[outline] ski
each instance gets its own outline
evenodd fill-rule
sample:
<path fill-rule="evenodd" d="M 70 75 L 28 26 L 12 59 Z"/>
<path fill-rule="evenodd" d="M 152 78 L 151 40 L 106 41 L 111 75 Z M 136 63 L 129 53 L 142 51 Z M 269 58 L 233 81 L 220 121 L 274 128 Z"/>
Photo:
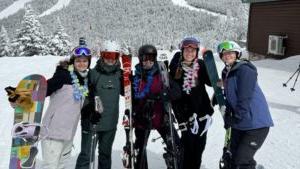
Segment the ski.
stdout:
<path fill-rule="evenodd" d="M 215 95 L 215 97 L 219 106 L 219 109 L 222 115 L 224 121 L 225 110 L 226 106 L 225 105 L 225 101 L 222 89 L 217 85 L 217 83 L 219 80 L 218 72 L 216 66 L 213 54 L 211 50 L 206 50 L 203 54 L 203 58 L 208 75 L 214 91 Z M 231 154 L 229 150 L 230 140 L 231 130 L 230 128 L 226 130 L 225 139 L 224 143 L 223 154 L 220 160 L 219 164 L 219 168 L 222 169 L 229 169 L 228 166 L 230 163 L 229 161 L 231 157 Z"/>
<path fill-rule="evenodd" d="M 126 55 L 122 54 L 123 76 L 124 87 L 125 107 L 125 111 L 123 119 L 123 125 L 125 130 L 126 138 L 126 142 L 124 148 L 123 146 L 122 161 L 124 168 L 129 169 L 134 169 L 134 165 L 135 159 L 133 143 L 133 134 L 132 113 L 132 100 L 131 83 L 130 76 L 131 78 L 131 73 L 132 59 L 131 55 Z"/>
<path fill-rule="evenodd" d="M 168 114 L 168 123 L 170 130 L 170 137 L 166 139 L 170 144 L 172 148 L 172 150 L 170 150 L 167 148 L 165 148 L 166 152 L 164 155 L 163 155 L 166 160 L 167 165 L 168 169 L 178 169 L 178 161 L 177 157 L 178 153 L 176 144 L 175 143 L 175 131 L 173 127 L 174 121 L 174 119 L 172 113 L 172 108 L 170 100 L 168 101 L 164 101 L 164 106 L 165 110 Z M 168 94 L 164 92 L 167 92 L 170 87 L 169 80 L 169 76 L 167 67 L 168 63 L 166 60 L 166 62 L 158 61 L 159 69 L 161 75 L 161 79 L 163 83 L 163 95 L 167 95 Z"/>

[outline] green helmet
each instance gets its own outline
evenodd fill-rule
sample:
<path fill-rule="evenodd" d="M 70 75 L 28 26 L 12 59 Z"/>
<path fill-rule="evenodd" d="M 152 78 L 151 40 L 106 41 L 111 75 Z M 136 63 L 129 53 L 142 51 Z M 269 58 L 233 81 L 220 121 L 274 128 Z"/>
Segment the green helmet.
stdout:
<path fill-rule="evenodd" d="M 232 41 L 225 41 L 221 43 L 220 43 L 217 48 L 217 52 L 218 52 L 221 59 L 223 54 L 221 54 L 225 51 L 233 51 L 237 53 L 237 58 L 239 59 L 241 56 L 242 55 L 241 48 L 236 42 Z"/>

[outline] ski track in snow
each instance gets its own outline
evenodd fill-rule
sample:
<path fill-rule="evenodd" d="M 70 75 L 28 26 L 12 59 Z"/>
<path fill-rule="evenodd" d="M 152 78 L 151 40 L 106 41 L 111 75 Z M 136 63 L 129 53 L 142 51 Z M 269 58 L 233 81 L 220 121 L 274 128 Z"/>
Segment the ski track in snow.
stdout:
<path fill-rule="evenodd" d="M 24 8 L 26 3 L 33 1 L 31 0 L 19 0 L 17 1 L 16 1 L 11 5 L 0 12 L 0 20 L 16 13 L 20 10 Z"/>
<path fill-rule="evenodd" d="M 272 127 L 265 143 L 255 156 L 257 163 L 262 165 L 267 169 L 296 169 L 300 168 L 300 146 L 299 142 L 300 138 L 300 87 L 299 82 L 295 85 L 296 91 L 291 93 L 289 88 L 283 88 L 282 84 L 291 73 L 290 71 L 278 70 L 278 64 L 272 64 L 268 67 L 260 67 L 261 62 L 265 62 L 264 65 L 268 64 L 268 60 L 265 61 L 253 62 L 257 66 L 258 72 L 258 82 L 264 93 L 270 106 L 270 110 L 274 121 L 274 127 Z M 36 73 L 41 74 L 48 78 L 52 76 L 55 70 L 55 66 L 62 57 L 50 56 L 36 56 L 32 57 L 6 57 L 0 58 L 0 90 L 0 129 L 1 133 L 0 142 L 0 169 L 8 168 L 10 152 L 11 136 L 11 131 L 13 119 L 13 114 L 6 97 L 3 88 L 9 85 L 15 86 L 18 81 L 28 74 Z M 213 116 L 214 120 L 213 124 L 208 133 L 207 145 L 203 154 L 203 168 L 212 169 L 218 169 L 218 162 L 221 156 L 225 132 L 224 134 L 222 118 L 216 106 L 215 111 Z M 113 160 L 112 168 L 117 169 L 121 168 L 120 153 L 125 142 L 125 135 L 124 130 L 120 123 L 122 118 L 124 107 L 124 97 L 120 98 L 120 113 L 118 127 L 113 147 Z M 149 160 L 149 169 L 161 169 L 166 168 L 162 157 L 163 147 L 160 140 L 153 143 L 149 140 L 147 148 Z M 72 158 L 68 165 L 67 169 L 73 169 L 75 164 L 76 158 L 80 150 L 80 125 L 78 125 L 77 133 L 74 139 L 74 148 L 72 152 Z M 281 61 L 273 61 L 282 63 L 286 66 L 293 67 L 299 63 L 290 59 L 286 59 Z M 215 56 L 218 70 L 220 72 L 224 64 Z M 149 139 L 159 136 L 157 132 L 152 131 Z M 37 167 L 40 168 L 41 153 L 39 153 Z M 45 113 L 49 99 L 48 97 L 45 102 L 44 111 Z M 133 57 L 133 66 L 137 63 L 138 59 Z M 95 65 L 96 60 L 94 57 L 91 67 Z M 166 52 L 170 59 L 173 53 Z M 212 95 L 212 89 L 208 88 L 209 95 Z M 300 56 L 296 57 L 300 60 Z"/>
<path fill-rule="evenodd" d="M 39 17 L 43 17 L 44 16 L 49 15 L 54 12 L 62 9 L 63 8 L 64 8 L 69 5 L 69 2 L 70 4 L 71 0 L 59 0 L 56 4 L 49 9 L 45 11 L 40 15 L 39 16 Z"/>
<path fill-rule="evenodd" d="M 188 4 L 185 0 L 172 0 L 173 4 L 179 6 L 187 8 L 190 10 L 196 11 L 198 12 L 202 11 L 201 12 L 214 16 L 217 16 L 222 18 L 223 19 L 227 19 L 227 16 L 219 13 L 214 12 L 201 8 L 197 8 Z"/>

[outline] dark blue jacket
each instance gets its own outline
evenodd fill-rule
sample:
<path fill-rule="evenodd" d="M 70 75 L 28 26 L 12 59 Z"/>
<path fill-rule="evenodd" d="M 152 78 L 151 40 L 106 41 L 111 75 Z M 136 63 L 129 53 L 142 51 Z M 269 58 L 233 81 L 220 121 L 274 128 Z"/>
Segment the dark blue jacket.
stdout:
<path fill-rule="evenodd" d="M 232 109 L 232 120 L 231 118 L 232 125 L 231 127 L 236 129 L 243 130 L 247 130 L 256 129 L 260 128 L 273 126 L 273 122 L 270 113 L 267 102 L 264 95 L 257 82 L 257 71 L 254 65 L 247 61 L 238 61 L 232 66 L 230 70 L 227 70 L 227 68 L 223 68 L 222 77 L 224 84 L 225 94 L 229 108 Z"/>

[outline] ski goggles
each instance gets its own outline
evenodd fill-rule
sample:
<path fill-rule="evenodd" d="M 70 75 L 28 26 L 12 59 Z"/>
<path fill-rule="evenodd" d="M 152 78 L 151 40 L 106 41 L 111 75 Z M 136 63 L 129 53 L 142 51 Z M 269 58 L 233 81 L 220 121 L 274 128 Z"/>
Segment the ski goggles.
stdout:
<path fill-rule="evenodd" d="M 234 45 L 231 43 L 227 41 L 225 42 L 224 42 L 218 45 L 217 50 L 218 53 L 222 53 L 224 50 L 229 51 L 233 50 L 234 49 Z"/>
<path fill-rule="evenodd" d="M 192 39 L 187 39 L 189 40 L 184 40 L 181 45 L 181 48 L 189 48 L 187 47 L 195 48 L 199 48 L 199 42 Z"/>
<path fill-rule="evenodd" d="M 118 60 L 120 56 L 120 53 L 118 52 L 105 51 L 101 51 L 103 52 L 100 52 L 101 57 L 104 59 Z"/>
<path fill-rule="evenodd" d="M 89 48 L 85 47 L 76 47 L 75 50 L 74 48 L 72 53 L 75 57 L 86 56 L 91 56 L 91 50 Z"/>
<path fill-rule="evenodd" d="M 142 61 L 150 61 L 154 62 L 156 60 L 156 56 L 155 55 L 151 55 L 147 54 L 149 55 L 143 55 L 141 58 Z"/>

